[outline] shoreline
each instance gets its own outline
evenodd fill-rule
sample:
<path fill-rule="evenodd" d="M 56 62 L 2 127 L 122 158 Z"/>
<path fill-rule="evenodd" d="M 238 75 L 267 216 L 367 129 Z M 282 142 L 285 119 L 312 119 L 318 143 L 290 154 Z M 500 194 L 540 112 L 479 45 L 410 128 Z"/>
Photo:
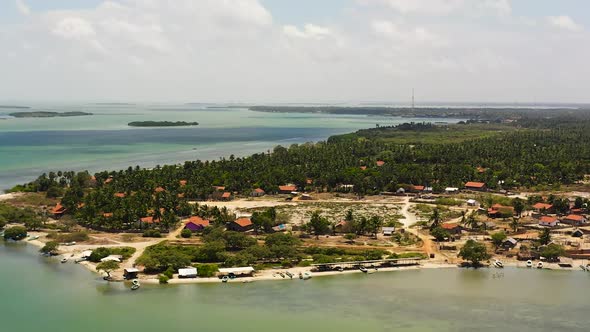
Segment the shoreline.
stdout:
<path fill-rule="evenodd" d="M 228 283 L 249 283 L 261 281 L 286 281 L 298 279 L 299 272 L 311 272 L 312 278 L 318 278 L 330 276 L 346 275 L 364 273 L 359 270 L 332 271 L 320 272 L 312 272 L 310 267 L 295 267 L 287 269 L 271 269 L 258 271 L 251 277 L 245 277 L 228 280 Z M 380 268 L 374 273 L 383 272 L 410 271 L 426 269 L 464 269 L 455 264 L 438 262 L 434 261 L 425 260 L 417 265 L 409 266 Z M 178 278 L 176 273 L 173 278 L 168 280 L 168 284 L 174 285 L 191 284 L 202 284 L 223 283 L 221 279 L 217 277 L 201 278 Z M 556 263 L 552 263 L 544 262 L 543 270 L 566 271 L 570 272 L 575 271 L 580 271 L 579 265 L 585 265 L 586 260 L 573 260 L 571 268 L 562 268 Z M 527 268 L 526 263 L 514 260 L 504 260 L 504 266 L 510 268 L 520 268 L 534 270 L 539 270 L 535 267 Z M 143 283 L 150 285 L 160 285 L 159 280 L 151 275 L 139 275 L 138 279 Z M 64 257 L 68 258 L 68 263 L 73 264 L 72 260 L 80 257 L 81 252 L 77 253 L 77 249 L 72 251 L 60 254 L 54 257 Z M 76 263 L 99 276 L 105 275 L 95 270 L 97 264 L 86 261 Z M 130 282 L 122 278 L 122 269 L 110 273 L 113 279 L 107 282 Z M 24 240 L 25 243 L 29 243 L 37 248 L 41 248 L 46 244 L 41 241 L 37 240 L 28 241 Z M 279 275 L 280 272 L 289 272 L 294 275 L 293 279 L 286 277 L 284 278 Z M 496 268 L 490 265 L 481 267 L 481 269 L 493 269 L 499 272 L 503 270 L 502 268 Z M 38 233 L 32 232 L 31 235 L 43 235 L 43 233 Z M 494 257 L 489 260 L 493 261 Z"/>

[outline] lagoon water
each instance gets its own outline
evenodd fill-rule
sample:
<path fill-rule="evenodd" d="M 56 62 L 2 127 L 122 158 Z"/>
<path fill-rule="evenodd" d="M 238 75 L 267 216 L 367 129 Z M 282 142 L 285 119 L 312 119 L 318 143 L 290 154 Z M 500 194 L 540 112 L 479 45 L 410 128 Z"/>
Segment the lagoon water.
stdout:
<path fill-rule="evenodd" d="M 209 108 L 205 105 L 165 105 L 93 104 L 59 105 L 29 105 L 32 109 L 0 109 L 0 190 L 32 180 L 44 172 L 62 170 L 85 170 L 96 171 L 121 169 L 137 165 L 152 167 L 159 164 L 179 163 L 188 160 L 209 160 L 231 155 L 244 156 L 253 153 L 266 151 L 277 145 L 287 146 L 295 143 L 312 142 L 325 139 L 333 135 L 381 125 L 393 125 L 405 122 L 426 120 L 408 118 L 349 115 L 266 113 L 250 111 L 244 108 Z M 93 116 L 42 118 L 11 118 L 6 114 L 20 111 L 79 111 L 92 112 Z M 162 121 L 198 121 L 200 126 L 185 128 L 134 128 L 126 126 L 128 122 L 145 120 Z M 443 119 L 429 119 L 425 121 L 450 121 Z"/>
<path fill-rule="evenodd" d="M 319 331 L 534 331 L 588 331 L 588 312 L 590 308 L 587 291 L 590 280 L 590 273 L 579 271 L 541 271 L 522 268 L 505 268 L 501 278 L 494 278 L 495 269 L 467 270 L 451 269 L 402 271 L 315 278 L 308 281 L 301 280 L 256 282 L 249 284 L 211 284 L 168 286 L 144 286 L 134 293 L 120 283 L 107 284 L 94 274 L 75 264 L 61 264 L 55 259 L 41 257 L 30 244 L 0 244 L 0 320 L 3 331 L 89 332 L 94 331 L 209 331 L 280 331 L 284 332 Z"/>

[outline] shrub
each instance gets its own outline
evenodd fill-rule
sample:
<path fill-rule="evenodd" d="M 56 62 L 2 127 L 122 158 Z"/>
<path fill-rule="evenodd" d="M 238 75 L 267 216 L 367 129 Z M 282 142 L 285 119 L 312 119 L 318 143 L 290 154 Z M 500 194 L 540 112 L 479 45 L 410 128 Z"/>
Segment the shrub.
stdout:
<path fill-rule="evenodd" d="M 216 264 L 198 264 L 196 265 L 197 271 L 197 273 L 199 277 L 214 277 L 218 271 L 218 265 Z"/>
<path fill-rule="evenodd" d="M 160 284 L 167 284 L 170 278 L 165 275 L 161 274 L 163 275 L 159 275 L 158 279 Z"/>
<path fill-rule="evenodd" d="M 75 242 L 80 242 L 87 241 L 89 238 L 88 234 L 89 233 L 81 231 L 83 232 L 64 233 L 60 233 L 54 232 L 50 233 L 47 237 L 53 239 L 58 242 L 60 243 Z"/>
<path fill-rule="evenodd" d="M 111 255 L 121 255 L 124 260 L 128 259 L 135 253 L 136 249 L 132 247 L 115 247 L 111 248 L 99 247 L 99 248 L 94 249 L 88 260 L 92 262 L 100 262 L 101 259 Z"/>
<path fill-rule="evenodd" d="M 170 266 L 162 273 L 170 279 L 172 279 L 175 271 L 172 266 Z"/>
<path fill-rule="evenodd" d="M 186 238 L 190 238 L 192 236 L 192 232 L 188 229 L 183 229 L 181 232 L 181 237 Z"/>
<path fill-rule="evenodd" d="M 150 230 L 152 229 L 144 231 L 143 236 L 143 237 L 156 238 L 160 238 L 162 237 L 160 231 L 156 230 Z"/>
<path fill-rule="evenodd" d="M 49 241 L 51 242 L 47 242 L 44 247 L 40 249 L 40 252 L 47 254 L 53 254 L 56 252 L 59 245 L 60 244 L 56 241 Z"/>
<path fill-rule="evenodd" d="M 26 238 L 27 234 L 27 231 L 25 227 L 19 226 L 15 226 L 5 230 L 4 235 L 4 239 L 7 240 L 9 239 L 17 241 Z"/>

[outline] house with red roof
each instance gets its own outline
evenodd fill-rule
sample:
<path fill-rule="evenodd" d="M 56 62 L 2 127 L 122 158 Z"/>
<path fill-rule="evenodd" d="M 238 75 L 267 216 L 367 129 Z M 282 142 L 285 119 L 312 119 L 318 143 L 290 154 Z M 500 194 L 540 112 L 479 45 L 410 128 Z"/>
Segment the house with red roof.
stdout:
<path fill-rule="evenodd" d="M 193 232 L 201 231 L 205 228 L 209 226 L 210 226 L 210 221 L 202 218 L 198 216 L 193 216 L 188 219 L 184 220 L 185 226 L 184 228 L 189 230 Z"/>
<path fill-rule="evenodd" d="M 495 204 L 488 208 L 488 209 L 487 213 L 489 218 L 505 218 L 513 216 L 515 213 L 514 207 L 510 206 L 504 206 L 500 204 Z"/>
<path fill-rule="evenodd" d="M 150 224 L 160 223 L 160 219 L 156 218 L 155 218 L 152 216 L 148 216 L 146 217 L 140 218 L 140 223 L 145 224 L 152 225 Z"/>
<path fill-rule="evenodd" d="M 162 187 L 157 187 L 156 189 L 155 187 L 155 192 L 157 193 L 161 193 L 167 191 Z"/>
<path fill-rule="evenodd" d="M 414 192 L 423 192 L 425 190 L 425 186 L 421 185 L 415 185 L 411 187 Z"/>
<path fill-rule="evenodd" d="M 293 192 L 297 191 L 297 187 L 294 185 L 281 185 L 283 186 L 279 186 L 279 193 L 282 194 L 289 194 Z"/>
<path fill-rule="evenodd" d="M 124 193 L 122 193 L 118 192 L 120 193 L 116 193 L 115 192 L 114 197 L 121 198 L 125 198 L 126 196 L 126 194 Z"/>
<path fill-rule="evenodd" d="M 181 187 L 183 187 L 187 185 L 187 180 L 180 180 L 179 183 Z"/>
<path fill-rule="evenodd" d="M 587 223 L 588 222 L 585 216 L 581 215 L 570 214 L 564 218 L 562 218 L 562 222 L 566 224 L 569 224 L 575 226 L 579 226 Z"/>
<path fill-rule="evenodd" d="M 251 192 L 251 196 L 254 197 L 261 197 L 265 195 L 266 194 L 264 190 L 260 188 L 256 188 Z"/>
<path fill-rule="evenodd" d="M 221 195 L 221 200 L 227 201 L 231 200 L 232 195 L 231 192 L 223 192 Z"/>
<path fill-rule="evenodd" d="M 447 231 L 451 234 L 461 234 L 462 228 L 458 223 L 444 223 L 440 225 L 441 227 L 442 228 Z"/>
<path fill-rule="evenodd" d="M 379 161 L 376 161 L 376 166 L 381 167 L 385 164 L 385 162 L 381 160 L 377 160 Z"/>
<path fill-rule="evenodd" d="M 54 218 L 59 218 L 64 215 L 67 210 L 61 203 L 57 203 L 55 207 L 51 210 L 50 209 L 50 213 L 52 213 Z"/>
<path fill-rule="evenodd" d="M 227 228 L 229 230 L 231 230 L 239 232 L 245 232 L 253 229 L 254 226 L 250 218 L 248 218 L 242 217 L 244 218 L 239 218 L 232 222 L 228 223 Z"/>
<path fill-rule="evenodd" d="M 552 213 L 553 211 L 553 205 L 546 203 L 540 202 L 533 205 L 533 208 L 536 213 Z"/>
<path fill-rule="evenodd" d="M 482 182 L 476 182 L 470 181 L 466 183 L 465 184 L 465 189 L 470 190 L 481 191 L 485 191 L 486 189 L 486 184 Z"/>
<path fill-rule="evenodd" d="M 539 219 L 539 225 L 541 226 L 550 227 L 554 227 L 558 225 L 559 221 L 556 217 L 548 216 L 541 216 Z"/>

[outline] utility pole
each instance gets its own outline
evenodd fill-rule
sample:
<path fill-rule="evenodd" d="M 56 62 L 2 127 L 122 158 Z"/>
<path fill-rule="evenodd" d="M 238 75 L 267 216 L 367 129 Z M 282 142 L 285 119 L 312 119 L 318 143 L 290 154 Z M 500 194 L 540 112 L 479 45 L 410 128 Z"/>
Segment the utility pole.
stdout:
<path fill-rule="evenodd" d="M 415 109 L 415 99 L 414 92 L 414 88 L 412 88 L 412 111 L 416 110 Z"/>

